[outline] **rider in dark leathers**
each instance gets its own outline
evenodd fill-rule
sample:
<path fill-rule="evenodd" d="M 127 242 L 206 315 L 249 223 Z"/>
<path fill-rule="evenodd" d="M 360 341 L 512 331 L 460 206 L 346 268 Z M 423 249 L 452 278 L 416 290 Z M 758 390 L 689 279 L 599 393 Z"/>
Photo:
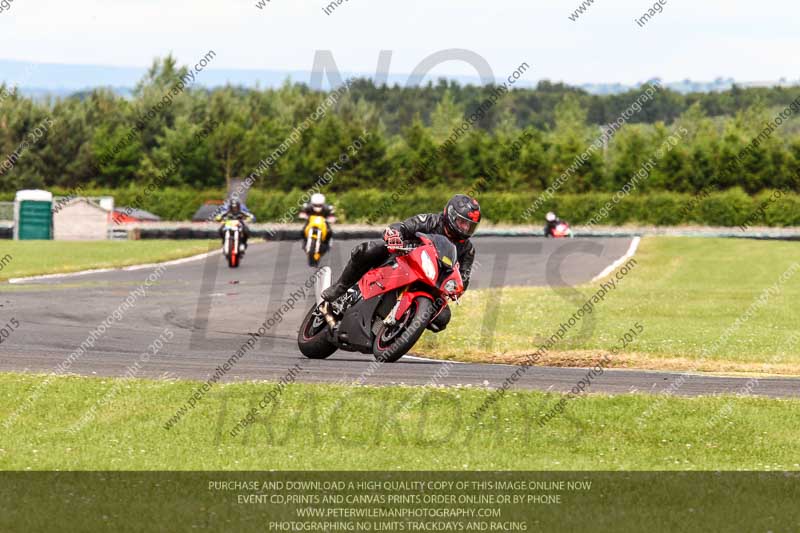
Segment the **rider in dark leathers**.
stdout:
<path fill-rule="evenodd" d="M 222 212 L 213 217 L 218 222 L 223 220 L 236 219 L 242 221 L 241 236 L 241 243 L 246 250 L 247 244 L 247 240 L 249 236 L 249 231 L 244 221 L 252 222 L 255 221 L 255 216 L 237 199 L 233 199 L 226 204 Z M 224 240 L 224 226 L 221 226 L 219 230 L 220 238 Z"/>
<path fill-rule="evenodd" d="M 463 280 L 465 291 L 468 286 L 475 256 L 475 250 L 470 240 L 481 218 L 480 206 L 474 198 L 461 194 L 453 196 L 441 214 L 420 214 L 398 223 L 392 224 L 386 229 L 382 241 L 370 241 L 362 243 L 352 250 L 350 262 L 344 268 L 339 280 L 322 293 L 323 301 L 332 302 L 341 296 L 370 270 L 380 266 L 387 261 L 392 253 L 403 247 L 404 241 L 417 241 L 416 233 L 438 234 L 447 236 L 456 246 L 459 270 Z M 450 310 L 447 306 L 428 327 L 434 331 L 442 331 L 450 320 Z"/>

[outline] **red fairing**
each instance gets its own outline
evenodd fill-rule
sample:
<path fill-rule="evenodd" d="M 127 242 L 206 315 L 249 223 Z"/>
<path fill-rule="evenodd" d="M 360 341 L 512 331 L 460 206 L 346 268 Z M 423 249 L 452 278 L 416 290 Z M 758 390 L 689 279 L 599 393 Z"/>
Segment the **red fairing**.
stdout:
<path fill-rule="evenodd" d="M 421 282 L 431 287 L 430 291 L 421 290 L 404 292 L 395 311 L 395 318 L 399 320 L 408 309 L 416 298 L 425 297 L 437 304 L 437 315 L 446 305 L 446 297 L 459 297 L 464 291 L 463 281 L 460 274 L 458 264 L 454 266 L 453 271 L 442 281 L 441 285 L 435 285 L 439 275 L 438 255 L 435 248 L 429 240 L 422 238 L 423 245 L 416 248 L 406 255 L 396 257 L 396 265 L 389 265 L 374 269 L 365 274 L 359 282 L 359 287 L 365 300 L 385 293 L 409 286 L 416 282 Z M 445 285 L 451 280 L 455 281 L 455 289 L 448 294 L 444 290 Z M 433 280 L 426 274 L 424 264 L 433 274 Z"/>
<path fill-rule="evenodd" d="M 565 237 L 569 236 L 569 226 L 564 223 L 559 223 L 554 229 L 552 233 L 554 237 Z"/>
<path fill-rule="evenodd" d="M 460 296 L 464 291 L 463 282 L 457 264 L 452 273 L 444 279 L 440 287 L 438 287 L 438 296 L 436 299 L 429 293 L 423 291 L 405 292 L 402 297 L 395 313 L 395 319 L 400 320 L 403 315 L 408 309 L 416 298 L 421 297 L 427 298 L 437 304 L 437 312 L 429 320 L 431 321 L 442 312 L 447 305 L 447 295 L 443 289 L 449 280 L 454 280 L 456 284 L 456 288 L 451 295 Z"/>
<path fill-rule="evenodd" d="M 429 293 L 422 291 L 405 291 L 403 294 L 395 313 L 395 319 L 400 320 L 403 315 L 409 308 L 415 299 L 423 297 L 435 302 L 434 297 Z M 437 313 L 429 318 L 428 321 L 432 320 L 437 315 L 441 312 L 441 308 Z M 445 304 L 440 307 L 444 308 Z"/>
<path fill-rule="evenodd" d="M 389 265 L 371 270 L 361 278 L 358 285 L 365 300 L 366 299 L 409 285 L 417 281 L 421 281 L 429 285 L 434 286 L 430 280 L 424 273 L 422 266 L 422 256 L 423 252 L 427 253 L 436 271 L 435 279 L 438 275 L 437 255 L 435 249 L 432 245 L 426 244 L 415 249 L 408 254 L 396 257 L 397 266 Z"/>
<path fill-rule="evenodd" d="M 449 276 L 445 278 L 441 286 L 442 291 L 449 280 L 454 280 L 456 283 L 456 289 L 455 293 L 460 296 L 464 291 L 464 287 L 462 277 L 461 277 L 458 264 L 457 264 Z"/>

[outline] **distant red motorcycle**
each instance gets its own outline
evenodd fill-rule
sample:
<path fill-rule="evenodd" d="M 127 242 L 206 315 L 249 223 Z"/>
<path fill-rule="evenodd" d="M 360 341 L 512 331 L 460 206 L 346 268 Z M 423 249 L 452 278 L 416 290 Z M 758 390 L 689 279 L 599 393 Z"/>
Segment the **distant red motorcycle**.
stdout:
<path fill-rule="evenodd" d="M 317 359 L 327 358 L 338 349 L 373 354 L 377 361 L 395 362 L 411 349 L 427 327 L 448 304 L 448 300 L 457 302 L 465 290 L 459 270 L 455 245 L 444 236 L 418 233 L 419 245 L 400 248 L 404 255 L 395 255 L 382 266 L 370 271 L 344 295 L 329 305 L 328 316 L 321 310 L 322 304 L 318 304 L 309 310 L 300 327 L 298 338 L 299 349 L 307 357 Z"/>
<path fill-rule="evenodd" d="M 556 226 L 551 233 L 551 237 L 556 238 L 570 238 L 574 236 L 572 231 L 568 223 L 561 221 Z"/>

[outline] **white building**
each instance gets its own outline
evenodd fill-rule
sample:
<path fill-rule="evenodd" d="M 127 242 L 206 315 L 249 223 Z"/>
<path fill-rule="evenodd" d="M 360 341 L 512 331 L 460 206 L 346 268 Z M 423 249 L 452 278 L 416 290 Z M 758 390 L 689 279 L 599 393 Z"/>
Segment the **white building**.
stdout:
<path fill-rule="evenodd" d="M 54 209 L 53 218 L 54 240 L 104 240 L 109 238 L 109 231 L 112 220 L 113 206 L 113 199 L 102 198 L 99 202 L 83 197 L 79 197 L 70 200 L 60 205 L 58 211 Z"/>

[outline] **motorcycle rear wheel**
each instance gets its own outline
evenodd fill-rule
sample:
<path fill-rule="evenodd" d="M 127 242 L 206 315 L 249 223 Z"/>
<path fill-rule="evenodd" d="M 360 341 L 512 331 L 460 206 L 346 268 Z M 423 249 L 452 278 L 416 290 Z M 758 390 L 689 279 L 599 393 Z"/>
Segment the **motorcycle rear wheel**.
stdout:
<path fill-rule="evenodd" d="M 434 304 L 429 298 L 419 297 L 414 299 L 409 308 L 395 325 L 389 326 L 381 324 L 373 342 L 373 354 L 376 360 L 382 362 L 395 362 L 408 352 L 420 338 L 434 314 Z"/>
<path fill-rule="evenodd" d="M 307 357 L 313 359 L 324 359 L 336 352 L 339 347 L 328 340 L 327 324 L 315 304 L 309 311 L 300 326 L 298 333 L 298 346 L 302 354 Z"/>

